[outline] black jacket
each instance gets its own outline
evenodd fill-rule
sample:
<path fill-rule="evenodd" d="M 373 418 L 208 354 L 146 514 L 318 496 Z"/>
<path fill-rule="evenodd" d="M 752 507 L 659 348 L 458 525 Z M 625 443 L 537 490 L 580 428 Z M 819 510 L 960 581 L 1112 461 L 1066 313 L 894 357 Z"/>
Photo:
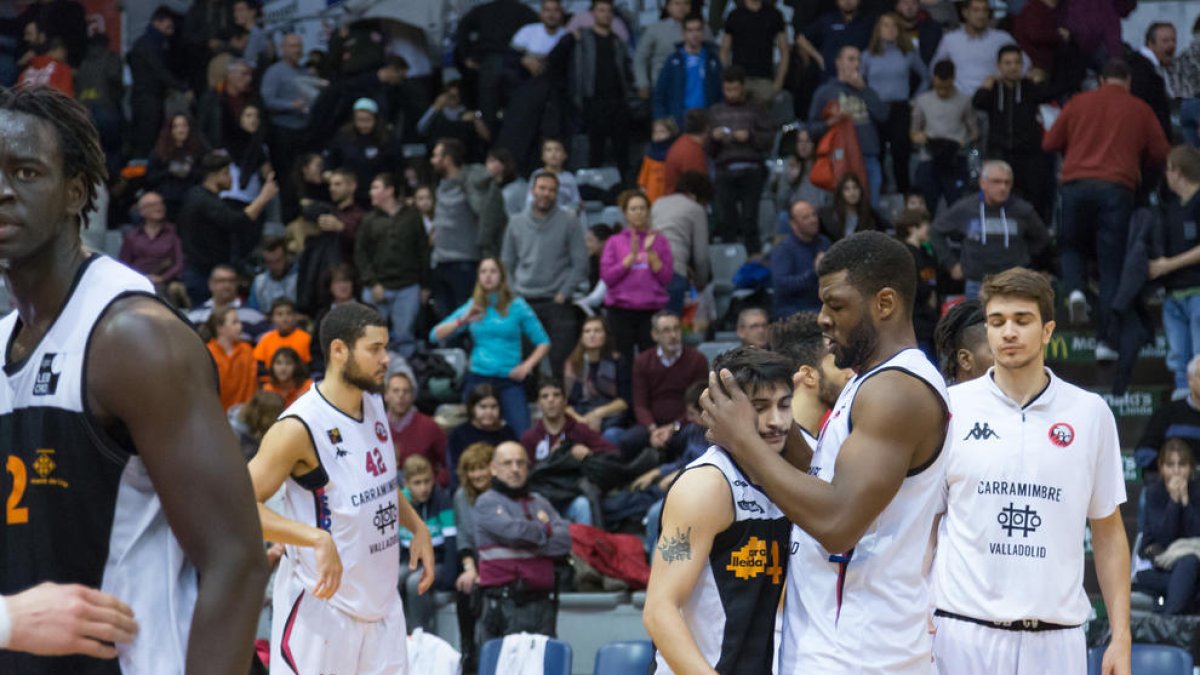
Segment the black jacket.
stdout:
<path fill-rule="evenodd" d="M 1038 118 L 1039 105 L 1048 98 L 1046 89 L 1025 78 L 1010 88 L 999 80 L 990 88 L 981 88 L 973 95 L 973 105 L 977 110 L 986 111 L 988 118 L 988 148 L 990 152 L 1005 156 L 1042 153 L 1041 147 L 1043 128 Z"/>
<path fill-rule="evenodd" d="M 1170 119 L 1170 99 L 1167 93 L 1165 81 L 1156 71 L 1154 66 L 1147 58 L 1137 51 L 1126 48 L 1125 59 L 1129 65 L 1131 74 L 1130 83 L 1130 90 L 1133 95 L 1143 100 L 1150 106 L 1163 129 L 1166 137 L 1170 142 L 1172 136 L 1172 131 Z"/>

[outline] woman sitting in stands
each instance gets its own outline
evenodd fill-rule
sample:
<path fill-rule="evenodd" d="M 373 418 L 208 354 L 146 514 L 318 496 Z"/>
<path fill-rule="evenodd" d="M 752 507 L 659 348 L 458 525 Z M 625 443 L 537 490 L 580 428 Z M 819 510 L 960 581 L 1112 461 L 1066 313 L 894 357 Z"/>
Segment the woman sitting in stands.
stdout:
<path fill-rule="evenodd" d="M 456 604 L 460 636 L 460 644 L 464 645 L 464 672 L 474 672 L 470 665 L 474 663 L 475 625 L 478 618 L 478 609 L 470 599 L 477 586 L 478 574 L 475 535 L 474 505 L 479 496 L 490 488 L 492 477 L 490 467 L 495 446 L 485 443 L 473 443 L 463 452 L 457 467 L 458 488 L 453 494 L 454 516 L 458 531 L 456 543 L 461 564 L 461 571 L 456 581 Z"/>
<path fill-rule="evenodd" d="M 568 404 L 567 414 L 596 431 L 605 431 L 619 427 L 624 420 L 630 395 L 629 382 L 622 375 L 623 369 L 619 368 L 620 356 L 615 349 L 605 321 L 601 316 L 594 316 L 586 319 L 583 324 L 580 339 L 564 365 L 564 386 L 567 392 Z"/>
<path fill-rule="evenodd" d="M 470 391 L 467 403 L 468 421 L 454 428 L 449 434 L 447 448 L 447 466 L 457 466 L 461 456 L 469 446 L 479 443 L 485 443 L 494 446 L 506 441 L 516 441 L 519 437 L 500 415 L 500 403 L 491 385 L 485 383 L 478 385 Z M 458 485 L 458 476 L 451 476 L 450 490 L 456 489 Z"/>
<path fill-rule="evenodd" d="M 291 405 L 297 398 L 311 387 L 312 381 L 308 377 L 306 366 L 296 351 L 290 347 L 280 347 L 274 354 L 271 360 L 270 369 L 267 381 L 263 384 L 263 390 L 276 393 L 284 402 L 285 408 Z"/>
<path fill-rule="evenodd" d="M 1146 487 L 1145 519 L 1140 556 L 1153 562 L 1153 568 L 1137 572 L 1134 583 L 1135 589 L 1166 597 L 1159 611 L 1169 615 L 1193 613 L 1195 605 L 1200 577 L 1200 482 L 1192 479 L 1195 462 L 1189 445 L 1183 439 L 1171 438 L 1165 442 L 1158 456 L 1158 467 L 1161 480 Z"/>

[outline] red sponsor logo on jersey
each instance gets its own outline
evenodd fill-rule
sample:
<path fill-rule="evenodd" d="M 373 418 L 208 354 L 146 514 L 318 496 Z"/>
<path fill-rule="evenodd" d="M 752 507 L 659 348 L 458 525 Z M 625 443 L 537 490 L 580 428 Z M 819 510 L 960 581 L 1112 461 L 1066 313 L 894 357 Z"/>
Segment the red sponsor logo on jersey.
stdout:
<path fill-rule="evenodd" d="M 1049 429 L 1048 436 L 1052 443 L 1061 448 L 1066 448 L 1073 442 L 1075 434 L 1073 427 L 1069 424 L 1060 422 L 1052 425 Z"/>
<path fill-rule="evenodd" d="M 383 442 L 387 440 L 387 431 L 382 422 L 376 421 L 374 429 L 377 437 L 379 441 Z"/>

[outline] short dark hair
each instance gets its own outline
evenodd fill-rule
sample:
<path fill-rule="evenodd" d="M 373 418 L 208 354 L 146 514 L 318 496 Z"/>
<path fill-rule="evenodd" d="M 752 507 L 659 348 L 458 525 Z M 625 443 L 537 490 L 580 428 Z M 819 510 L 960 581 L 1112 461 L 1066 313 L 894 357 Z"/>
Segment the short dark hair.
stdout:
<path fill-rule="evenodd" d="M 456 138 L 448 137 L 444 137 L 437 140 L 436 145 L 441 145 L 443 155 L 450 158 L 456 167 L 462 167 L 466 157 L 466 150 L 462 141 Z"/>
<path fill-rule="evenodd" d="M 681 25 L 686 29 L 687 25 L 694 22 L 698 21 L 704 24 L 704 19 L 700 14 L 694 13 L 689 13 L 683 20 Z"/>
<path fill-rule="evenodd" d="M 165 5 L 159 5 L 154 11 L 151 16 L 150 20 L 152 23 L 165 19 L 169 19 L 173 22 L 178 22 L 179 15 L 169 7 Z"/>
<path fill-rule="evenodd" d="M 82 215 L 94 208 L 98 187 L 107 181 L 106 159 L 100 145 L 99 135 L 86 108 L 76 100 L 50 87 L 20 85 L 0 93 L 0 109 L 35 117 L 56 131 L 61 156 L 63 177 L 68 179 L 81 178 L 84 200 L 80 213 L 76 215 L 82 225 Z"/>
<path fill-rule="evenodd" d="M 200 173 L 204 177 L 208 177 L 221 171 L 233 163 L 230 155 L 226 150 L 218 148 L 205 153 L 201 158 L 199 164 Z"/>
<path fill-rule="evenodd" d="M 982 326 L 986 318 L 983 311 L 983 306 L 978 300 L 967 300 L 952 307 L 937 323 L 934 333 L 934 341 L 940 372 L 949 383 L 957 380 L 957 352 L 964 347 L 965 333 L 974 326 Z"/>
<path fill-rule="evenodd" d="M 286 238 L 279 236 L 271 236 L 264 239 L 262 246 L 263 253 L 279 250 L 286 250 L 287 244 Z"/>
<path fill-rule="evenodd" d="M 956 76 L 956 69 L 952 60 L 944 59 L 934 64 L 933 71 L 933 77 L 943 80 L 953 80 Z"/>
<path fill-rule="evenodd" d="M 473 409 L 482 401 L 488 398 L 492 398 L 499 402 L 499 397 L 491 384 L 485 382 L 477 385 L 469 392 L 467 399 L 467 417 L 469 422 L 472 418 L 473 414 Z"/>
<path fill-rule="evenodd" d="M 745 83 L 746 79 L 746 71 L 740 66 L 735 64 L 730 66 L 723 71 L 722 78 L 722 82 L 727 83 Z"/>
<path fill-rule="evenodd" d="M 297 308 L 295 301 L 287 296 L 281 296 L 276 298 L 272 301 L 268 312 L 268 316 L 272 316 L 275 310 L 284 307 L 291 308 L 294 312 Z"/>
<path fill-rule="evenodd" d="M 552 376 L 545 376 L 539 380 L 536 390 L 538 396 L 540 397 L 542 390 L 549 387 L 557 390 L 565 396 L 566 392 L 564 384 L 559 378 Z"/>
<path fill-rule="evenodd" d="M 651 318 L 651 326 L 652 330 L 657 330 L 659 321 L 664 318 L 674 318 L 681 321 L 680 315 L 673 311 L 667 309 L 663 309 L 656 312 Z"/>
<path fill-rule="evenodd" d="M 907 239 L 911 232 L 925 224 L 931 222 L 931 217 L 929 213 L 923 210 L 906 209 L 897 217 L 893 224 L 895 228 L 897 238 L 901 240 Z"/>
<path fill-rule="evenodd" d="M 703 133 L 708 129 L 710 122 L 710 117 L 706 108 L 694 108 L 686 112 L 684 116 L 683 133 L 688 134 L 699 134 Z"/>
<path fill-rule="evenodd" d="M 1123 59 L 1117 58 L 1111 58 L 1105 64 L 1101 72 L 1101 79 L 1104 80 L 1110 79 L 1124 81 L 1128 81 L 1132 75 L 1129 66 Z"/>
<path fill-rule="evenodd" d="M 795 371 L 792 360 L 778 353 L 755 347 L 740 346 L 720 354 L 713 360 L 712 370 L 719 373 L 721 369 L 728 369 L 733 375 L 739 387 L 748 394 L 762 386 L 784 386 L 790 391 L 793 387 L 792 377 Z M 719 385 L 724 391 L 724 384 L 718 379 Z"/>
<path fill-rule="evenodd" d="M 901 304 L 910 315 L 915 297 L 916 275 L 915 261 L 905 245 L 882 232 L 874 231 L 857 232 L 837 242 L 828 250 L 822 259 L 818 269 L 819 276 L 827 276 L 845 270 L 849 282 L 865 297 L 873 296 L 884 288 L 891 288 L 901 297 Z"/>
<path fill-rule="evenodd" d="M 536 184 L 537 180 L 543 178 L 548 178 L 554 181 L 556 186 L 560 185 L 560 180 L 556 174 L 550 171 L 544 169 L 536 170 L 530 180 L 530 187 Z"/>
<path fill-rule="evenodd" d="M 1160 21 L 1155 21 L 1148 26 L 1144 38 L 1144 45 L 1149 46 L 1154 39 L 1157 31 L 1164 28 L 1169 28 L 1174 31 L 1175 27 L 1172 23 Z"/>
<path fill-rule="evenodd" d="M 595 8 L 599 4 L 606 4 L 612 6 L 614 5 L 614 0 L 592 0 L 591 4 L 591 8 Z"/>
<path fill-rule="evenodd" d="M 1021 55 L 1021 48 L 1014 44 L 1003 45 L 998 51 L 997 56 L 997 63 L 1007 54 L 1014 53 Z"/>
<path fill-rule="evenodd" d="M 819 368 L 821 360 L 828 351 L 825 338 L 815 312 L 800 312 L 772 323 L 768 329 L 768 344 L 771 351 L 778 353 L 792 361 L 793 372 L 804 366 Z"/>
<path fill-rule="evenodd" d="M 330 355 L 332 342 L 337 339 L 343 342 L 352 349 L 358 339 L 364 335 L 367 327 L 372 326 L 387 328 L 387 321 L 374 309 L 358 302 L 348 302 L 334 307 L 326 314 L 319 327 L 320 342 L 323 354 Z"/>
<path fill-rule="evenodd" d="M 394 173 L 386 171 L 377 174 L 373 177 L 372 182 L 377 180 L 381 182 L 386 186 L 391 188 L 396 198 L 399 199 L 403 197 L 401 183 L 397 181 Z"/>
<path fill-rule="evenodd" d="M 700 204 L 707 204 L 713 200 L 713 185 L 707 174 L 696 171 L 684 171 L 679 176 L 674 187 L 676 193 L 693 195 Z"/>
<path fill-rule="evenodd" d="M 984 309 L 985 317 L 988 302 L 995 297 L 1015 297 L 1035 301 L 1038 306 L 1041 320 L 1043 324 L 1054 320 L 1054 289 L 1042 274 L 1023 267 L 1013 267 L 1002 272 L 985 277 L 979 292 L 979 299 Z"/>

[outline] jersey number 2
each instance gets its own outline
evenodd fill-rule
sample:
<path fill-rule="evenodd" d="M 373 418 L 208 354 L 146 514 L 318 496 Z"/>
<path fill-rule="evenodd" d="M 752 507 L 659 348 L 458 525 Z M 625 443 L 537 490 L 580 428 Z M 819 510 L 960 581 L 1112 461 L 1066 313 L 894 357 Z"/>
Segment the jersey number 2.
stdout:
<path fill-rule="evenodd" d="M 379 476 L 388 470 L 382 455 L 378 448 L 375 448 L 366 454 L 366 468 L 367 472 L 374 476 Z"/>
<path fill-rule="evenodd" d="M 6 507 L 6 524 L 11 525 L 28 523 L 28 508 L 20 506 L 27 484 L 27 472 L 23 461 L 18 457 L 11 455 L 6 459 L 6 471 L 12 475 L 13 481 L 12 490 L 8 497 Z"/>

